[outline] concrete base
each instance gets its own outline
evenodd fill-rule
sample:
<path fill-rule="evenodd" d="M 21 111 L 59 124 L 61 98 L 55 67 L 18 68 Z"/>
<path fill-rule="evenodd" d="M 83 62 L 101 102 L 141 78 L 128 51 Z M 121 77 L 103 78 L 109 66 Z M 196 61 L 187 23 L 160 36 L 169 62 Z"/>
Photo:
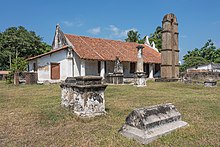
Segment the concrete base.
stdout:
<path fill-rule="evenodd" d="M 107 83 L 118 84 L 123 84 L 123 77 L 124 77 L 122 73 L 115 73 L 107 75 L 106 80 Z"/>
<path fill-rule="evenodd" d="M 160 79 L 155 79 L 155 82 L 176 82 L 180 80 L 181 79 L 174 79 L 162 78 L 158 78 Z"/>
<path fill-rule="evenodd" d="M 189 124 L 183 121 L 176 121 L 171 123 L 170 123 L 159 126 L 145 131 L 146 130 L 142 130 L 135 127 L 130 126 L 125 124 L 119 131 L 122 135 L 129 138 L 134 139 L 139 142 L 143 144 L 147 144 L 155 140 L 161 136 L 165 135 L 177 129 L 188 125 Z"/>
<path fill-rule="evenodd" d="M 145 72 L 136 72 L 134 77 L 135 79 L 134 86 L 139 87 L 143 87 L 147 86 L 146 83 L 146 81 Z"/>

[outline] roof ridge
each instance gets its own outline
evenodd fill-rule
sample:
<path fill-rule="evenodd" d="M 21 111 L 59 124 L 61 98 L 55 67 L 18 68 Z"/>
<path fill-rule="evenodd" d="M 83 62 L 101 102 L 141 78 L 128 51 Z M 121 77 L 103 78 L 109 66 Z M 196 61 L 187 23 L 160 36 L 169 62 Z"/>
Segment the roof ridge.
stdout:
<path fill-rule="evenodd" d="M 59 48 L 55 49 L 54 49 L 48 52 L 38 55 L 31 57 L 30 57 L 26 59 L 27 61 L 35 59 L 49 54 L 62 50 L 67 48 L 68 46 L 69 45 L 65 45 Z"/>
<path fill-rule="evenodd" d="M 78 35 L 72 34 L 63 33 L 66 35 L 70 35 L 74 36 L 83 37 L 94 39 L 100 39 L 110 41 L 115 41 L 123 43 L 129 43 L 129 42 L 126 42 L 120 40 L 116 40 L 103 38 L 99 38 L 87 36 Z M 137 43 L 135 42 L 130 42 L 130 43 Z"/>
<path fill-rule="evenodd" d="M 93 47 L 89 46 L 89 44 L 80 36 L 78 37 L 88 46 L 92 49 L 93 49 L 94 52 L 100 57 L 104 60 L 104 56 L 103 58 Z"/>

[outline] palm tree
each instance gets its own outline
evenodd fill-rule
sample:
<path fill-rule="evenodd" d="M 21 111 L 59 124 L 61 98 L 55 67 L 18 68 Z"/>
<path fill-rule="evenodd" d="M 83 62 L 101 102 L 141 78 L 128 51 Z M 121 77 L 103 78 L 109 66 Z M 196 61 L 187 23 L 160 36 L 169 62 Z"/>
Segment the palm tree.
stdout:
<path fill-rule="evenodd" d="M 127 38 L 124 40 L 127 42 L 138 42 L 140 37 L 140 34 L 138 34 L 138 31 L 130 30 L 127 34 Z"/>
<path fill-rule="evenodd" d="M 153 34 L 150 34 L 149 41 L 152 43 L 154 40 L 157 49 L 160 51 L 162 47 L 162 28 L 159 26 L 158 26 Z"/>

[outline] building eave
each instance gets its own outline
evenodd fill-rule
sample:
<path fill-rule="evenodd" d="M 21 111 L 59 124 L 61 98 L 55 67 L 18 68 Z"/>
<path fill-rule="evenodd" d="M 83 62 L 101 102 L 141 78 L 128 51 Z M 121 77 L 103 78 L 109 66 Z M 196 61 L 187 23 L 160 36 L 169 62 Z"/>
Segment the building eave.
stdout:
<path fill-rule="evenodd" d="M 38 58 L 42 58 L 41 57 L 57 52 L 58 52 L 64 49 L 66 49 L 70 46 L 65 45 L 67 46 L 64 46 L 60 48 L 52 50 L 49 52 L 42 54 L 32 57 L 31 57 L 25 60 L 30 61 Z"/>

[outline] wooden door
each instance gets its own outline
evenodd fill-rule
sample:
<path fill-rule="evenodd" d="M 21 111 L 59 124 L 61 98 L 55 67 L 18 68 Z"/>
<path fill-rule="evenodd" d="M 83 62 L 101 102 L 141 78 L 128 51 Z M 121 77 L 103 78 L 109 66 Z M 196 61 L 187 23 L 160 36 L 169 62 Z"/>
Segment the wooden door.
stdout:
<path fill-rule="evenodd" d="M 51 79 L 55 79 L 53 80 L 57 79 L 60 79 L 60 63 L 51 63 Z"/>

